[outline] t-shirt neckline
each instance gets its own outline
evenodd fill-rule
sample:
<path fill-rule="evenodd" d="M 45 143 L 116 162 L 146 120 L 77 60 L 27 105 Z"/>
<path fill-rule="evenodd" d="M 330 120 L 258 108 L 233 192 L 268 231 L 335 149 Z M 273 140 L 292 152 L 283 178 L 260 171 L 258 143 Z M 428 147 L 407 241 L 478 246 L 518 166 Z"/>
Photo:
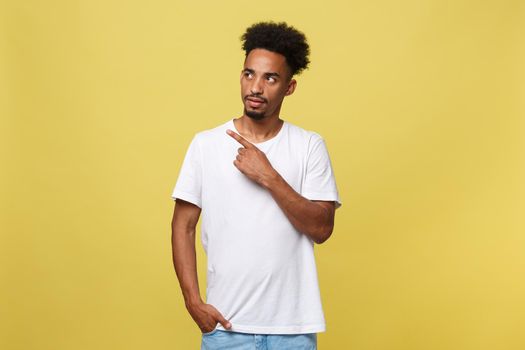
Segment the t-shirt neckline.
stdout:
<path fill-rule="evenodd" d="M 262 142 L 257 143 L 249 141 L 253 144 L 258 147 L 261 146 L 265 146 L 274 142 L 279 139 L 284 132 L 285 127 L 287 127 L 287 121 L 283 119 L 283 124 L 282 124 L 280 129 L 277 134 L 273 137 L 269 139 Z M 241 135 L 239 131 L 236 127 L 234 121 L 235 118 L 231 118 L 229 122 L 230 126 L 230 129 L 234 131 L 238 134 Z"/>

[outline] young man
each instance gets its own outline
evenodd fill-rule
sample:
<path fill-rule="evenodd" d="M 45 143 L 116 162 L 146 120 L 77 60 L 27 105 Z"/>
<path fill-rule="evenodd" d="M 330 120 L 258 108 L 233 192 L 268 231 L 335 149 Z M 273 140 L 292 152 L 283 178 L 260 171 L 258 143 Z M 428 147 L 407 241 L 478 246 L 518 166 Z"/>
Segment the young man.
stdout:
<path fill-rule="evenodd" d="M 171 198 L 176 200 L 172 223 L 173 261 L 188 311 L 202 332 L 202 349 L 316 349 L 318 332 L 325 332 L 325 322 L 318 284 L 313 245 L 325 242 L 333 231 L 335 210 L 341 203 L 325 142 L 319 134 L 301 128 L 279 118 L 283 98 L 294 92 L 297 82 L 293 77 L 307 67 L 309 50 L 304 34 L 284 23 L 262 22 L 251 26 L 242 36 L 245 59 L 240 78 L 243 115 L 214 128 L 196 133 L 188 148 Z M 201 240 L 208 258 L 206 303 L 200 298 L 196 268 L 195 238 L 197 223 L 202 210 Z"/>

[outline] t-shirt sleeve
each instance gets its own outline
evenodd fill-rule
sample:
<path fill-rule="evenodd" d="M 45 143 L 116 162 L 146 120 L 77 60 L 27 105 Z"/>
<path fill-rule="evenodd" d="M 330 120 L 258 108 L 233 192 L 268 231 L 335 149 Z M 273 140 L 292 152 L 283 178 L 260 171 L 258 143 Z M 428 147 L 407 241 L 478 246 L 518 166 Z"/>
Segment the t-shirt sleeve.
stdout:
<path fill-rule="evenodd" d="M 306 170 L 305 180 L 302 187 L 302 191 L 301 195 L 310 200 L 316 200 L 335 201 L 335 209 L 341 207 L 342 203 L 340 199 L 331 162 L 324 139 L 319 134 L 314 134 L 310 142 Z"/>
<path fill-rule="evenodd" d="M 171 196 L 174 201 L 177 198 L 190 202 L 202 208 L 202 198 L 201 194 L 202 182 L 202 158 L 197 135 L 195 135 L 190 144 L 185 155 L 174 189 Z"/>

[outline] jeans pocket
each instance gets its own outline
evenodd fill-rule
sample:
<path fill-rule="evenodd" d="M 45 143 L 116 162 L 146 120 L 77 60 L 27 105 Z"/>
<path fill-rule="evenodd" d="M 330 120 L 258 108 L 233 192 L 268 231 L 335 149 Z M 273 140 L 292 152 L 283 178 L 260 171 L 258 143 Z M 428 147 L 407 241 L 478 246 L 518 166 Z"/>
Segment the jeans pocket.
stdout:
<path fill-rule="evenodd" d="M 211 335 L 218 331 L 218 328 L 215 328 L 215 329 L 209 332 L 203 333 L 202 332 L 202 336 L 206 336 Z"/>

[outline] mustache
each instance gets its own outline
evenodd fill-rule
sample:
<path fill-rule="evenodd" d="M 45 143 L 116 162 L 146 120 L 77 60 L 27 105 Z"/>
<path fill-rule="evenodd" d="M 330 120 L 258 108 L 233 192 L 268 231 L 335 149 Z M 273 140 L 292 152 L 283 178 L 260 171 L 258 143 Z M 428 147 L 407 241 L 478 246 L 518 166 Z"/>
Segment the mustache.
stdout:
<path fill-rule="evenodd" d="M 267 103 L 267 100 L 263 97 L 259 95 L 247 95 L 245 98 L 245 100 L 249 98 L 253 98 L 261 100 L 266 103 Z"/>

